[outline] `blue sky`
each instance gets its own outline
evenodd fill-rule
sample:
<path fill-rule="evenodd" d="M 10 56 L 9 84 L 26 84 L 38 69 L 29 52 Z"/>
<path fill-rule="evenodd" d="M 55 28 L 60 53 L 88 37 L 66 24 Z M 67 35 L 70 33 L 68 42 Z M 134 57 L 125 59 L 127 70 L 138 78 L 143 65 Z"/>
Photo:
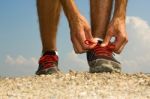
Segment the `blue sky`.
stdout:
<path fill-rule="evenodd" d="M 36 9 L 36 0 L 0 0 L 0 76 L 16 76 L 29 75 L 33 75 L 36 70 L 38 66 L 37 61 L 40 56 L 41 52 L 41 45 L 38 25 L 38 21 Z M 142 1 L 144 0 L 129 0 L 128 4 L 127 13 L 127 30 L 129 37 L 129 43 L 121 55 L 115 55 L 119 60 L 123 62 L 123 71 L 132 73 L 137 72 L 150 72 L 150 68 L 149 64 L 150 58 L 150 47 L 143 44 L 148 44 L 150 41 L 150 14 L 148 10 L 150 9 L 150 1 L 148 0 Z M 72 45 L 70 41 L 70 37 L 68 25 L 67 20 L 62 12 L 58 32 L 57 45 L 59 50 L 60 62 L 60 67 L 62 71 L 66 72 L 70 69 L 81 71 L 87 71 L 88 67 L 86 61 L 85 55 L 74 55 Z M 89 2 L 84 0 L 76 0 L 76 4 L 77 4 L 81 13 L 89 20 Z M 143 61 L 139 63 L 139 61 Z"/>

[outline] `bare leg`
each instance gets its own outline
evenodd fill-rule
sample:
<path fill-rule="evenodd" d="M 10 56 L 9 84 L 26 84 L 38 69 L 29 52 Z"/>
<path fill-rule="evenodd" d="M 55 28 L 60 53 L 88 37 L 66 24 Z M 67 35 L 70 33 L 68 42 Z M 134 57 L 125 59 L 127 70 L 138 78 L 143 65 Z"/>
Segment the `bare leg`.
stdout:
<path fill-rule="evenodd" d="M 91 23 L 92 33 L 93 37 L 102 38 L 102 40 L 105 36 L 107 29 L 110 19 L 111 15 L 112 3 L 113 0 L 90 0 L 91 12 Z"/>
<path fill-rule="evenodd" d="M 40 31 L 42 43 L 43 49 L 41 49 L 45 52 L 46 51 L 55 50 L 57 49 L 56 44 L 56 37 L 57 27 L 59 20 L 60 13 L 61 9 L 61 5 L 59 0 L 37 0 L 37 6 L 39 21 L 40 27 Z"/>
<path fill-rule="evenodd" d="M 90 72 L 92 73 L 111 72 L 115 71 L 116 72 L 120 72 L 121 70 L 121 66 L 120 62 L 118 62 L 113 56 L 113 52 L 109 49 L 109 45 L 106 49 L 106 47 L 101 47 L 101 42 L 97 43 L 98 46 L 93 49 L 95 50 L 89 50 L 87 53 L 87 57 L 88 63 L 90 67 Z M 91 21 L 92 33 L 93 37 L 102 38 L 103 40 L 106 35 L 107 30 L 109 23 L 111 15 L 112 5 L 112 1 L 114 0 L 90 0 L 91 8 Z"/>

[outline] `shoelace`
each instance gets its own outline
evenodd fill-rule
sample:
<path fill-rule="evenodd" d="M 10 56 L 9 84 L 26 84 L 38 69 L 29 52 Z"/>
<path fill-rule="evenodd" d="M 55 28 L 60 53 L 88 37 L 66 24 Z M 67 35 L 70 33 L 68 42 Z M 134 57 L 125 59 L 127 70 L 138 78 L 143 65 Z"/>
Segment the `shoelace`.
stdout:
<path fill-rule="evenodd" d="M 100 44 L 96 43 L 98 44 L 92 49 L 95 54 L 98 55 L 102 55 L 110 57 L 112 57 L 113 54 L 114 56 L 113 52 L 115 48 L 115 45 L 111 43 L 110 43 L 106 46 L 105 47 L 101 47 Z M 85 42 L 84 43 L 88 45 L 95 44 L 95 43 L 89 40 L 85 40 Z"/>
<path fill-rule="evenodd" d="M 41 57 L 39 61 L 39 64 L 42 64 L 43 68 L 46 68 L 53 67 L 53 63 L 58 61 L 58 57 L 55 55 L 45 55 Z"/>

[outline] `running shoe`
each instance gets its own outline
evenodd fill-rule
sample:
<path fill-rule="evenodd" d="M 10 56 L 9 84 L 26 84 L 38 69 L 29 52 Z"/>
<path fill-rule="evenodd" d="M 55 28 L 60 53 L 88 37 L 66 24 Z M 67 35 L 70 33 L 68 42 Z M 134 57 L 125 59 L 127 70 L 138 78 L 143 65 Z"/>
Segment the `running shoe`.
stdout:
<path fill-rule="evenodd" d="M 36 72 L 37 75 L 45 74 L 44 75 L 56 73 L 59 71 L 58 66 L 58 58 L 59 60 L 57 53 L 54 51 L 48 51 L 44 53 L 39 60 L 39 66 L 37 71 Z"/>
<path fill-rule="evenodd" d="M 114 57 L 114 55 L 113 51 L 115 47 L 112 43 L 109 43 L 106 47 L 102 47 L 99 45 L 103 42 L 102 41 L 98 41 L 97 45 L 92 49 L 88 51 L 87 52 L 87 59 L 90 69 L 89 67 L 89 72 L 94 73 L 110 72 L 121 72 L 121 63 L 117 61 Z"/>

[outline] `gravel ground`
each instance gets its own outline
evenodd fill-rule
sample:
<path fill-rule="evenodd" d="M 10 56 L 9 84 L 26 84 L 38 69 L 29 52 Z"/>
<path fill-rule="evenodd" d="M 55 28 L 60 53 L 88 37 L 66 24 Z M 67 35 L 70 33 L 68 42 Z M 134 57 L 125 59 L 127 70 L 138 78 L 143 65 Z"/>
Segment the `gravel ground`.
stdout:
<path fill-rule="evenodd" d="M 87 72 L 81 72 L 70 71 L 70 72 L 65 74 L 63 73 L 54 74 L 50 75 L 33 76 L 25 77 L 16 77 L 12 78 L 4 77 L 0 77 L 0 99 L 150 99 L 150 75 L 148 74 L 139 73 L 135 74 L 115 73 L 97 73 L 91 74 Z"/>

